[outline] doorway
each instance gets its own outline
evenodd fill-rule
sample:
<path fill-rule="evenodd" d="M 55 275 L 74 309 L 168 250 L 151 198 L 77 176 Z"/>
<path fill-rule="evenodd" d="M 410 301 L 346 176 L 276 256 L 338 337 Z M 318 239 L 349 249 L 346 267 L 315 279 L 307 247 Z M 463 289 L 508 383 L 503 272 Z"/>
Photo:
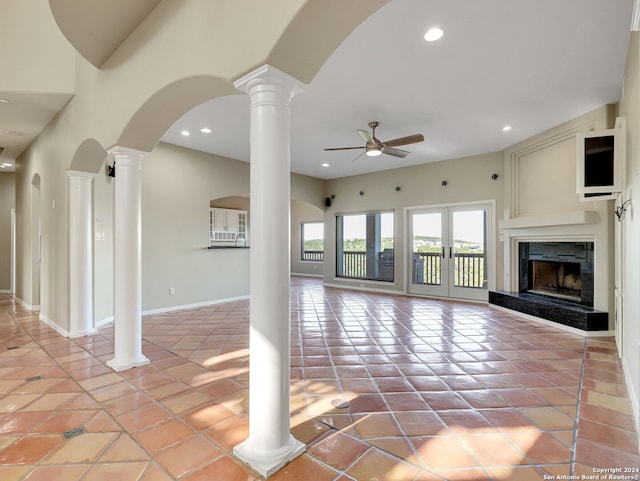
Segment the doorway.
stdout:
<path fill-rule="evenodd" d="M 491 204 L 474 204 L 415 209 L 408 211 L 409 240 L 408 253 L 410 254 L 408 292 L 414 294 L 474 300 L 488 300 L 488 282 L 489 226 L 491 209 Z"/>

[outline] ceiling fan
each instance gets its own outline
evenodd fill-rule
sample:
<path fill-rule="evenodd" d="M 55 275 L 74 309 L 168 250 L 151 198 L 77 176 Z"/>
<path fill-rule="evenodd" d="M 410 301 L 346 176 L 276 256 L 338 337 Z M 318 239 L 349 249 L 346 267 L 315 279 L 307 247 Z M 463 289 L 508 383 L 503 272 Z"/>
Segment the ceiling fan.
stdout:
<path fill-rule="evenodd" d="M 376 121 L 372 121 L 367 124 L 372 130 L 371 134 L 365 130 L 358 130 L 358 133 L 365 142 L 365 146 L 351 147 L 329 148 L 323 149 L 326 151 L 343 150 L 364 149 L 367 156 L 376 156 L 384 154 L 402 158 L 406 157 L 410 152 L 395 148 L 396 147 L 424 141 L 424 137 L 422 133 L 394 139 L 388 141 L 382 142 L 375 136 L 375 129 L 380 123 Z"/>

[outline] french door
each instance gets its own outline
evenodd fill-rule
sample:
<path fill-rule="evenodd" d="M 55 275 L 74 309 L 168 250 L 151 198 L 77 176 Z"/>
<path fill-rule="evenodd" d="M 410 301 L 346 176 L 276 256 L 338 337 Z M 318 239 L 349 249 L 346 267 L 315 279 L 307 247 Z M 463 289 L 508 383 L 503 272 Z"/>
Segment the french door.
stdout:
<path fill-rule="evenodd" d="M 487 283 L 487 243 L 489 205 L 476 205 L 456 206 L 411 210 L 408 215 L 409 235 L 409 288 L 410 293 L 463 299 L 488 300 Z"/>

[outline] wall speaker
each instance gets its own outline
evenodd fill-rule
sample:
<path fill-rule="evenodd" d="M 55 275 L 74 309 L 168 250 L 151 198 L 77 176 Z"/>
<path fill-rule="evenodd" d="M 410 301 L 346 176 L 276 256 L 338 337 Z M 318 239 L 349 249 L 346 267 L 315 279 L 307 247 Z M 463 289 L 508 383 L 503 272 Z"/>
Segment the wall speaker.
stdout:
<path fill-rule="evenodd" d="M 331 205 L 331 197 L 326 197 L 325 200 L 325 205 L 326 207 L 330 207 Z"/>

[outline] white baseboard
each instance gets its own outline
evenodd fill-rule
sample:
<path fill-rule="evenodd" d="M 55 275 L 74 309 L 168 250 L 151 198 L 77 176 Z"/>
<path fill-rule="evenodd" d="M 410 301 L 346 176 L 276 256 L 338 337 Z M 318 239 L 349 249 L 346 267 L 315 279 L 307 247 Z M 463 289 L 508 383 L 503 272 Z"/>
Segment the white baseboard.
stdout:
<path fill-rule="evenodd" d="M 68 331 L 57 324 L 46 316 L 44 314 L 40 313 L 39 318 L 39 320 L 43 322 L 48 326 L 60 334 L 65 337 L 68 337 Z"/>
<path fill-rule="evenodd" d="M 492 304 L 488 304 L 490 308 L 498 310 L 521 317 L 528 320 L 536 322 L 584 337 L 590 338 L 603 337 L 614 337 L 615 333 L 615 330 L 599 331 L 587 331 L 558 323 L 534 316 Z"/>
<path fill-rule="evenodd" d="M 201 302 L 199 303 L 188 304 L 176 306 L 172 306 L 160 308 L 147 310 L 142 311 L 142 315 L 146 315 L 157 314 L 195 308 L 204 307 L 231 302 L 249 299 L 249 295 L 243 295 L 245 296 L 240 296 Z"/>
<path fill-rule="evenodd" d="M 96 329 L 98 329 L 114 321 L 114 316 L 110 316 L 108 317 L 103 319 L 99 321 L 96 321 Z"/>
<path fill-rule="evenodd" d="M 86 330 L 77 332 L 68 332 L 67 336 L 71 339 L 73 339 L 88 336 L 97 334 L 97 329 L 94 328 Z"/>
<path fill-rule="evenodd" d="M 291 276 L 308 277 L 319 278 L 323 278 L 323 275 L 321 274 L 300 273 L 295 273 L 293 272 L 292 271 Z"/>
<path fill-rule="evenodd" d="M 12 294 L 12 291 L 9 289 L 0 289 L 0 294 Z"/>
<path fill-rule="evenodd" d="M 29 304 L 25 301 L 19 298 L 14 296 L 14 300 L 19 304 L 26 309 L 30 311 L 36 312 L 40 310 L 40 305 L 31 305 Z"/>

